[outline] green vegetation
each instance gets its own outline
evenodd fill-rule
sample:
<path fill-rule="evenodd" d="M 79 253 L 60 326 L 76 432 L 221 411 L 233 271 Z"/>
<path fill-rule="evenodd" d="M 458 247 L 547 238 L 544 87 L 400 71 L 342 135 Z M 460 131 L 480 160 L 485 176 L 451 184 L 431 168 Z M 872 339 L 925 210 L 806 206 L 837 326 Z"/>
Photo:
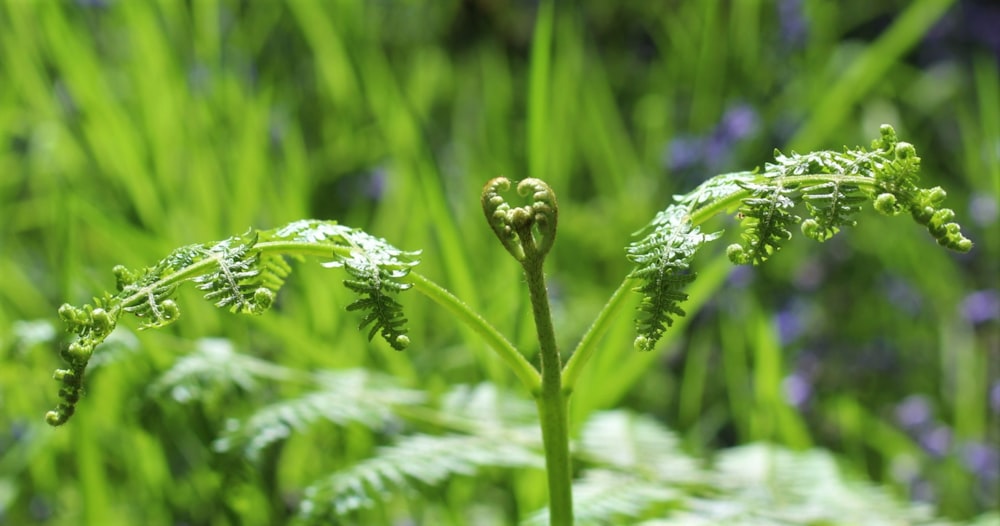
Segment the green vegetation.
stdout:
<path fill-rule="evenodd" d="M 274 524 L 289 523 L 432 524 L 566 523 L 569 486 L 550 477 L 551 518 L 544 475 L 571 467 L 577 524 L 869 523 L 995 522 L 1000 386 L 996 349 L 1000 114 L 996 59 L 972 31 L 931 30 L 970 19 L 981 6 L 928 0 L 851 9 L 810 2 L 677 3 L 671 7 L 592 2 L 566 11 L 554 3 L 497 9 L 492 4 L 316 2 L 260 3 L 3 3 L 0 9 L 0 134 L 0 218 L 0 524 Z M 475 206 L 483 181 L 500 175 L 526 180 L 533 205 L 508 206 L 503 178 L 491 181 L 481 199 L 490 225 L 513 258 L 501 258 Z M 870 150 L 800 152 L 863 141 L 880 122 L 891 122 L 922 156 L 887 127 Z M 866 211 L 870 204 L 882 213 L 908 213 L 941 244 L 968 254 L 939 251 L 920 232 Z M 50 370 L 58 368 L 62 401 L 43 423 L 41 413 L 54 402 Z M 976 245 L 959 234 L 940 183 Z M 293 262 L 314 255 L 347 275 Z M 70 299 L 58 312 L 76 338 L 58 332 L 52 307 Z M 824 244 L 785 241 L 795 229 Z M 112 266 L 118 291 L 92 298 L 107 287 Z M 736 213 L 741 229 L 712 216 Z M 629 234 L 656 216 L 624 252 Z"/>

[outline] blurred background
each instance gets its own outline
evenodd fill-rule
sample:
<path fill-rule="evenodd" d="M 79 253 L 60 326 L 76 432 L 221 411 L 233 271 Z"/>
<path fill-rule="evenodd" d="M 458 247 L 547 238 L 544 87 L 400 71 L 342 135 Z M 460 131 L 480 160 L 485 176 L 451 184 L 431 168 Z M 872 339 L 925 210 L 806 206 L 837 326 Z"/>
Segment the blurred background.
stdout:
<path fill-rule="evenodd" d="M 125 321 L 92 368 L 77 416 L 59 430 L 46 427 L 42 415 L 56 403 L 58 350 L 67 340 L 55 313 L 61 302 L 83 303 L 113 287 L 112 265 L 149 266 L 177 247 L 313 216 L 360 227 L 406 250 L 424 249 L 420 271 L 471 304 L 522 348 L 530 349 L 534 331 L 515 263 L 506 258 L 481 217 L 477 195 L 486 179 L 544 177 L 560 196 L 560 236 L 548 263 L 560 345 L 571 348 L 630 269 L 622 248 L 673 197 L 715 174 L 761 166 L 774 153 L 869 144 L 887 122 L 922 155 L 924 186 L 941 185 L 975 247 L 969 255 L 946 252 L 908 218 L 884 218 L 866 210 L 858 226 L 821 245 L 798 237 L 762 268 L 732 268 L 718 252 L 703 255 L 686 318 L 653 354 L 632 351 L 632 320 L 617 322 L 574 397 L 573 422 L 600 408 L 627 407 L 657 416 L 697 455 L 758 440 L 833 450 L 849 472 L 887 485 L 902 498 L 931 503 L 946 517 L 961 521 L 998 506 L 1000 470 L 1000 7 L 991 1 L 897 0 L 585 1 L 557 8 L 550 62 L 531 55 L 537 2 L 525 0 L 237 1 L 0 1 L 0 524 L 258 524 L 244 514 L 257 494 L 277 501 L 315 476 L 366 454 L 332 448 L 322 434 L 299 438 L 263 468 L 221 460 L 210 448 L 228 418 L 295 392 L 287 386 L 187 403 L 149 388 L 171 365 L 207 340 L 299 370 L 368 367 L 423 389 L 488 380 L 516 390 L 519 386 L 483 346 L 424 298 L 408 297 L 413 344 L 402 354 L 357 332 L 339 276 L 312 264 L 298 264 L 274 312 L 259 318 L 236 317 L 182 291 L 182 320 L 164 331 L 139 333 Z"/>

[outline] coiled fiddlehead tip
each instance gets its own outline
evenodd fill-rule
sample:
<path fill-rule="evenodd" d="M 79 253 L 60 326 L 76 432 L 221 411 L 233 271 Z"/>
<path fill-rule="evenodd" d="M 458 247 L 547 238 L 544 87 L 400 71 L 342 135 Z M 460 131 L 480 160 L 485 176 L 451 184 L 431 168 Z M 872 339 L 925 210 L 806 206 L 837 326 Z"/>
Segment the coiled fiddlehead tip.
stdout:
<path fill-rule="evenodd" d="M 898 200 L 896 196 L 890 193 L 882 193 L 875 198 L 873 205 L 876 211 L 886 215 L 896 215 L 902 210 L 898 205 Z"/>
<path fill-rule="evenodd" d="M 652 350 L 655 346 L 656 340 L 652 338 L 648 337 L 644 335 L 638 335 L 634 340 L 634 349 L 641 352 L 648 352 Z"/>
<path fill-rule="evenodd" d="M 899 141 L 896 132 L 892 126 L 888 124 L 882 124 L 880 127 L 880 138 L 873 141 L 872 146 L 873 149 L 882 151 L 887 153 L 891 151 Z"/>
<path fill-rule="evenodd" d="M 500 193 L 510 190 L 511 181 L 503 176 L 490 180 L 484 187 L 481 198 L 484 213 L 490 226 L 507 251 L 519 261 L 524 261 L 529 257 L 535 258 L 542 257 L 550 250 L 554 241 L 558 220 L 558 208 L 554 191 L 541 179 L 529 178 L 520 181 L 517 186 L 517 193 L 524 197 L 530 196 L 531 203 L 518 207 L 512 207 Z"/>
<path fill-rule="evenodd" d="M 740 243 L 734 243 L 727 246 L 726 251 L 726 255 L 733 264 L 740 265 L 745 265 L 751 263 L 751 259 L 747 254 L 745 249 Z"/>
<path fill-rule="evenodd" d="M 54 410 L 52 410 L 45 413 L 45 422 L 51 426 L 58 426 L 62 424 L 59 413 Z"/>
<path fill-rule="evenodd" d="M 260 314 L 268 310 L 272 306 L 276 296 L 275 292 L 266 287 L 258 287 L 254 292 L 251 312 L 254 314 Z"/>
<path fill-rule="evenodd" d="M 930 234 L 935 238 L 939 245 L 963 253 L 970 251 L 974 243 L 962 234 L 960 225 L 952 221 L 956 216 L 952 209 L 939 207 L 948 194 L 940 186 L 928 189 L 919 189 L 910 203 L 909 211 L 914 220 L 918 223 L 925 226 Z"/>
<path fill-rule="evenodd" d="M 801 224 L 801 232 L 807 237 L 816 241 L 823 242 L 829 239 L 834 235 L 835 231 L 826 229 L 821 226 L 817 220 L 813 219 L 806 219 Z"/>

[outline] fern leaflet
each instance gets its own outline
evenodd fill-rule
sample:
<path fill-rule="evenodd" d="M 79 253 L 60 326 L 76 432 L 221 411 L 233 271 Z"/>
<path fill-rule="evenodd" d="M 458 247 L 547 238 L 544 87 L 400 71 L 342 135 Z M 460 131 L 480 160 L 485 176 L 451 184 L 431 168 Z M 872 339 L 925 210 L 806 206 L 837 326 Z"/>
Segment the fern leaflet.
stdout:
<path fill-rule="evenodd" d="M 679 305 L 689 297 L 682 288 L 695 279 L 695 274 L 689 271 L 690 263 L 697 249 L 706 243 L 718 238 L 720 233 L 707 234 L 691 224 L 687 206 L 672 205 L 659 213 L 648 227 L 649 232 L 642 240 L 631 243 L 626 250 L 628 258 L 637 265 L 628 277 L 642 280 L 643 284 L 634 290 L 644 295 L 639 307 L 640 315 L 637 321 L 638 336 L 635 341 L 635 348 L 644 351 L 652 350 L 666 328 L 673 324 L 673 316 L 682 316 L 686 313 Z"/>
<path fill-rule="evenodd" d="M 371 325 L 368 337 L 370 341 L 378 332 L 395 350 L 404 350 L 409 344 L 402 305 L 395 300 L 394 294 L 408 289 L 412 285 L 400 281 L 417 262 L 407 260 L 416 254 L 400 251 L 382 240 L 361 231 L 348 231 L 340 235 L 350 249 L 348 254 L 323 265 L 330 267 L 343 267 L 353 277 L 343 284 L 361 297 L 346 308 L 350 311 L 363 310 L 367 312 L 359 326 L 359 330 Z"/>
<path fill-rule="evenodd" d="M 743 204 L 738 211 L 743 229 L 741 243 L 730 245 L 727 249 L 727 254 L 732 262 L 739 264 L 760 264 L 780 249 L 781 243 L 793 237 L 789 228 L 801 218 L 788 212 L 796 205 L 790 196 L 790 190 L 779 182 L 767 185 L 747 182 L 743 187 L 752 194 L 743 200 Z"/>
<path fill-rule="evenodd" d="M 856 221 L 852 217 L 860 212 L 862 204 L 869 200 L 856 185 L 845 184 L 840 181 L 832 181 L 825 183 L 817 184 L 801 190 L 807 211 L 811 214 L 811 218 L 802 222 L 801 227 L 803 233 L 808 237 L 820 242 L 825 241 L 838 233 L 841 227 L 852 227 L 856 225 Z"/>

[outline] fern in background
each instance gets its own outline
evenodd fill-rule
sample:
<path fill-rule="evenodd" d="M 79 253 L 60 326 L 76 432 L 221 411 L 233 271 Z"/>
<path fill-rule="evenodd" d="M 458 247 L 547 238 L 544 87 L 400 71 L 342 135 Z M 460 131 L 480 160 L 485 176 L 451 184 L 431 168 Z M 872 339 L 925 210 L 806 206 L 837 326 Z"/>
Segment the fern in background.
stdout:
<path fill-rule="evenodd" d="M 216 388 L 238 383 L 260 391 L 265 381 L 309 387 L 304 395 L 280 401 L 228 421 L 214 445 L 217 452 L 242 456 L 252 463 L 261 463 L 261 450 L 298 434 L 309 434 L 322 421 L 342 429 L 354 423 L 378 433 L 390 423 L 389 443 L 372 450 L 370 456 L 316 480 L 303 489 L 292 521 L 297 524 L 355 523 L 365 510 L 380 510 L 392 517 L 390 502 L 427 499 L 424 495 L 457 479 L 485 472 L 542 468 L 542 448 L 530 402 L 489 384 L 453 387 L 439 397 L 399 386 L 393 378 L 363 370 L 332 371 L 308 374 L 237 353 L 215 341 L 207 341 L 199 350 L 181 359 L 156 382 L 157 388 L 190 393 L 192 400 Z M 622 410 L 595 412 L 583 425 L 572 451 L 583 467 L 573 483 L 577 525 L 640 524 L 647 526 L 691 524 L 788 524 L 877 525 L 903 520 L 912 525 L 950 524 L 934 518 L 927 506 L 904 504 L 880 488 L 844 475 L 831 454 L 816 450 L 796 452 L 772 445 L 753 444 L 723 451 L 708 463 L 685 452 L 675 434 L 653 418 Z M 546 509 L 527 514 L 521 522 L 525 526 L 548 524 Z M 224 361 L 247 366 L 250 378 L 234 379 L 235 368 L 217 368 Z"/>
<path fill-rule="evenodd" d="M 283 401 L 261 408 L 247 420 L 231 419 L 226 422 L 224 434 L 213 443 L 214 449 L 219 452 L 239 451 L 251 460 L 256 460 L 262 450 L 294 433 L 314 425 L 319 421 L 327 421 L 341 426 L 356 423 L 372 429 L 378 429 L 392 424 L 395 419 L 396 406 L 416 406 L 425 402 L 425 394 L 395 386 L 384 377 L 362 370 L 339 370 L 315 374 L 312 379 L 317 389 L 295 399 Z"/>

